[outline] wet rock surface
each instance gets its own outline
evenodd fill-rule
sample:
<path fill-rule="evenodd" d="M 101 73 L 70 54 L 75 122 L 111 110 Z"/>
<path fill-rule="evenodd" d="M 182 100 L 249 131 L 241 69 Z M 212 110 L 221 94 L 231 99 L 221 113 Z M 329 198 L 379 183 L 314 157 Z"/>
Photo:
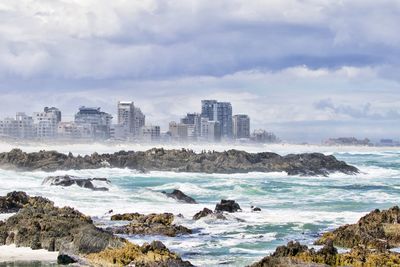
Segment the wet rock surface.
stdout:
<path fill-rule="evenodd" d="M 178 235 L 191 234 L 192 232 L 191 230 L 183 226 L 173 224 L 174 216 L 172 213 L 154 214 L 145 215 L 137 213 L 129 213 L 125 214 L 119 214 L 111 216 L 111 220 L 127 220 L 131 222 L 127 225 L 113 228 L 112 231 L 116 234 L 144 235 L 161 235 L 173 237 Z"/>
<path fill-rule="evenodd" d="M 400 210 L 397 205 L 387 210 L 375 210 L 364 216 L 355 224 L 345 225 L 325 234 L 314 243 L 325 246 L 318 251 L 296 242 L 290 242 L 285 246 L 278 247 L 273 254 L 250 266 L 253 267 L 304 266 L 400 266 L 400 254 L 388 249 L 400 246 Z M 345 253 L 339 253 L 334 246 L 350 248 L 350 251 Z"/>
<path fill-rule="evenodd" d="M 170 193 L 168 193 L 164 191 L 162 191 L 162 193 L 169 197 L 174 199 L 180 202 L 192 204 L 197 204 L 197 202 L 191 197 L 187 195 L 181 191 L 176 189 L 175 189 Z"/>
<path fill-rule="evenodd" d="M 342 226 L 331 232 L 325 233 L 320 239 L 316 241 L 316 244 L 325 244 L 328 242 L 333 241 L 334 245 L 342 247 L 351 248 L 358 245 L 363 245 L 369 248 L 379 249 L 379 250 L 396 247 L 400 247 L 400 209 L 397 205 L 389 209 L 381 211 L 377 209 L 364 216 L 355 224 L 351 224 Z"/>
<path fill-rule="evenodd" d="M 237 203 L 233 200 L 224 200 L 224 199 L 219 202 L 221 203 L 216 204 L 215 211 L 216 212 L 227 212 L 232 213 L 240 211 L 242 211 L 238 203 Z"/>
<path fill-rule="evenodd" d="M 42 184 L 46 184 L 54 186 L 59 186 L 68 187 L 74 185 L 76 185 L 80 187 L 90 189 L 94 191 L 107 191 L 110 190 L 106 187 L 98 187 L 93 184 L 94 181 L 99 182 L 101 182 L 105 184 L 109 184 L 111 183 L 108 179 L 104 178 L 81 178 L 74 176 L 69 175 L 66 175 L 62 176 L 51 176 L 47 177 L 43 180 Z"/>
<path fill-rule="evenodd" d="M 20 210 L 23 206 L 29 202 L 29 196 L 24 192 L 18 191 L 14 191 L 9 193 L 5 196 L 0 196 L 0 213 L 14 213 Z"/>
<path fill-rule="evenodd" d="M 128 168 L 146 171 L 165 171 L 188 172 L 217 173 L 236 173 L 259 172 L 285 172 L 291 175 L 301 175 L 312 176 L 321 175 L 325 176 L 333 172 L 339 172 L 347 174 L 354 174 L 359 172 L 358 169 L 343 162 L 338 160 L 333 155 L 327 156 L 320 153 L 314 153 L 292 154 L 284 156 L 269 152 L 257 153 L 249 153 L 244 151 L 230 150 L 223 152 L 217 152 L 213 151 L 198 153 L 186 149 L 178 150 L 167 150 L 160 148 L 154 148 L 149 150 L 136 152 L 132 151 L 122 151 L 111 154 L 103 154 L 93 153 L 92 155 L 80 156 L 67 155 L 53 151 L 44 151 L 29 153 L 24 152 L 19 149 L 14 149 L 9 152 L 0 153 L 0 167 L 4 169 L 14 169 L 30 171 L 35 170 L 52 171 L 59 170 L 82 169 L 90 169 L 106 167 Z"/>
<path fill-rule="evenodd" d="M 209 217 L 216 219 L 224 220 L 228 219 L 221 213 L 216 213 L 211 210 L 207 208 L 204 208 L 204 209 L 195 214 L 192 219 L 194 220 L 198 220 L 202 218 Z"/>
<path fill-rule="evenodd" d="M 4 197 L 0 198 L 9 201 L 11 198 L 14 202 L 22 197 L 24 204 L 19 209 L 16 214 L 7 219 L 5 222 L 0 221 L 0 245 L 4 245 L 15 244 L 16 246 L 29 247 L 33 249 L 45 249 L 51 251 L 59 251 L 58 262 L 64 264 L 76 262 L 84 266 L 120 266 L 122 261 L 124 265 L 139 266 L 193 266 L 188 262 L 184 261 L 177 255 L 171 252 L 160 242 L 154 242 L 151 244 L 146 244 L 140 247 L 95 226 L 92 221 L 91 218 L 70 207 L 56 207 L 52 201 L 42 197 L 30 197 L 23 192 L 13 192 Z"/>
<path fill-rule="evenodd" d="M 260 261 L 250 266 L 253 267 L 268 267 L 313 266 L 317 267 L 328 266 L 383 266 L 400 266 L 400 254 L 391 252 L 387 250 L 385 251 L 370 250 L 364 246 L 356 246 L 346 253 L 338 253 L 332 242 L 328 242 L 324 247 L 317 251 L 311 248 L 292 241 L 285 246 L 278 247 L 274 253 L 264 258 Z"/>

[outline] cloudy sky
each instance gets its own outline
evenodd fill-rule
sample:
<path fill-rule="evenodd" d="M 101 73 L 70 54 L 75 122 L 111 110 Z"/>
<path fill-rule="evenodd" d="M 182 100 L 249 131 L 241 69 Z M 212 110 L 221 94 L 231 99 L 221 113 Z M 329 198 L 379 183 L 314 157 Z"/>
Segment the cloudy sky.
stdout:
<path fill-rule="evenodd" d="M 13 116 L 16 111 L 34 112 L 45 106 L 56 106 L 62 109 L 65 120 L 71 120 L 79 105 L 101 106 L 103 110 L 115 114 L 117 100 L 132 100 L 147 114 L 147 122 L 160 125 L 165 130 L 169 121 L 178 119 L 187 112 L 200 111 L 200 100 L 209 98 L 232 102 L 234 113 L 248 113 L 252 118 L 252 128 L 263 128 L 273 131 L 286 140 L 319 142 L 327 137 L 350 136 L 375 138 L 386 137 L 400 139 L 400 1 L 396 0 L 239 0 L 68 0 L 0 0 L 0 117 Z"/>

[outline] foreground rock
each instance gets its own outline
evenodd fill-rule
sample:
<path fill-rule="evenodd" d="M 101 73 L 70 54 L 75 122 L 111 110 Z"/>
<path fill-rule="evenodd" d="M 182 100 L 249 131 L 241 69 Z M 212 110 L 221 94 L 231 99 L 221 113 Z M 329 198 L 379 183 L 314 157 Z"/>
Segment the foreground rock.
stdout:
<path fill-rule="evenodd" d="M 76 185 L 80 187 L 90 189 L 94 191 L 106 191 L 110 190 L 106 187 L 97 187 L 93 184 L 93 180 L 94 181 L 100 182 L 108 184 L 112 183 L 108 179 L 104 178 L 81 178 L 69 175 L 66 175 L 62 176 L 50 176 L 44 179 L 42 183 L 43 184 L 48 184 L 54 186 L 61 186 L 68 187 L 74 185 Z"/>
<path fill-rule="evenodd" d="M 162 193 L 169 197 L 177 200 L 181 202 L 192 204 L 197 204 L 197 202 L 192 198 L 188 196 L 181 191 L 176 189 L 175 189 L 170 193 L 168 193 L 164 191 L 162 191 Z"/>
<path fill-rule="evenodd" d="M 20 210 L 23 206 L 29 202 L 29 198 L 27 194 L 24 192 L 19 191 L 9 192 L 6 196 L 0 196 L 0 213 L 14 213 Z"/>
<path fill-rule="evenodd" d="M 342 247 L 351 248 L 359 245 L 363 245 L 369 248 L 373 248 L 381 250 L 387 248 L 400 247 L 400 210 L 398 206 L 395 206 L 389 209 L 381 211 L 377 209 L 363 217 L 355 224 L 345 225 L 331 232 L 325 233 L 315 244 L 325 244 L 328 242 L 333 241 L 334 245 Z"/>
<path fill-rule="evenodd" d="M 174 215 L 170 213 L 157 214 L 153 214 L 145 215 L 137 213 L 129 213 L 125 214 L 119 214 L 111 216 L 111 220 L 127 220 L 131 222 L 127 225 L 113 228 L 112 231 L 117 234 L 144 235 L 163 235 L 173 237 L 178 235 L 191 234 L 192 232 L 191 230 L 183 226 L 173 224 L 174 219 Z"/>
<path fill-rule="evenodd" d="M 400 266 L 400 254 L 387 251 L 382 251 L 370 250 L 361 246 L 354 247 L 350 252 L 339 254 L 331 241 L 321 249 L 317 251 L 304 245 L 291 241 L 285 246 L 278 247 L 273 254 L 264 258 L 260 261 L 250 266 L 253 267 L 288 267 L 292 266 L 301 267 L 343 266 Z"/>
<path fill-rule="evenodd" d="M 96 154 L 75 157 L 71 154 L 66 155 L 53 151 L 43 151 L 31 153 L 26 153 L 18 149 L 14 149 L 9 152 L 0 153 L 0 168 L 24 170 L 28 171 L 37 170 L 49 171 L 77 169 L 91 169 L 105 167 L 127 168 L 148 171 L 165 171 L 188 172 L 219 173 L 267 172 L 285 172 L 291 175 L 327 175 L 333 172 L 339 172 L 347 174 L 353 174 L 358 173 L 358 169 L 343 162 L 338 160 L 333 155 L 327 156 L 320 153 L 315 153 L 293 154 L 282 156 L 275 153 L 266 152 L 262 153 L 248 153 L 244 151 L 232 150 L 221 152 L 204 152 L 197 154 L 190 150 L 167 150 L 155 148 L 144 152 L 122 151 L 111 154 Z"/>
<path fill-rule="evenodd" d="M 13 215 L 4 222 L 0 222 L 0 245 L 5 245 L 14 244 L 17 246 L 29 247 L 33 249 L 46 249 L 50 251 L 59 251 L 59 255 L 58 259 L 59 263 L 77 262 L 82 265 L 87 266 L 95 265 L 99 262 L 108 263 L 100 266 L 120 266 L 119 262 L 123 262 L 135 266 L 191 266 L 190 262 L 185 262 L 178 256 L 167 249 L 160 242 L 144 245 L 141 247 L 130 243 L 126 240 L 115 236 L 111 233 L 96 227 L 92 222 L 91 218 L 70 207 L 57 208 L 53 202 L 41 197 L 31 197 L 27 196 L 27 203 L 20 208 L 17 214 Z M 112 258 L 108 255 L 112 251 Z"/>
<path fill-rule="evenodd" d="M 172 253 L 159 241 L 153 241 L 151 244 L 145 243 L 141 247 L 130 243 L 127 243 L 124 247 L 115 249 L 107 249 L 99 253 L 91 254 L 87 256 L 91 263 L 97 266 L 108 266 L 112 265 L 123 266 L 147 266 L 151 267 L 162 266 L 179 266 L 186 267 L 193 266 L 190 262 L 181 260 L 177 255 Z"/>
<path fill-rule="evenodd" d="M 240 211 L 242 211 L 238 203 L 237 203 L 233 200 L 221 200 L 220 203 L 216 204 L 215 211 L 216 212 L 227 212 L 232 213 Z"/>

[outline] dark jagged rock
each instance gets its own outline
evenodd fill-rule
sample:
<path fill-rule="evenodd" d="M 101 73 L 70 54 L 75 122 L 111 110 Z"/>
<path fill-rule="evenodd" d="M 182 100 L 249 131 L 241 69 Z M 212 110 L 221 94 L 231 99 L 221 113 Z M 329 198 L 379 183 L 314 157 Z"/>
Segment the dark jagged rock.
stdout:
<path fill-rule="evenodd" d="M 201 211 L 200 211 L 193 216 L 193 220 L 199 220 L 199 219 L 207 216 L 214 213 L 213 212 L 213 211 L 207 208 L 205 208 Z"/>
<path fill-rule="evenodd" d="M 127 225 L 113 228 L 112 231 L 117 234 L 125 234 L 148 235 L 162 235 L 169 236 L 173 237 L 178 235 L 191 234 L 192 232 L 191 230 L 183 226 L 173 224 L 174 215 L 170 213 L 157 214 L 153 214 L 145 215 L 137 213 L 129 213 L 127 214 L 118 214 L 111 217 L 112 220 L 127 220 L 132 221 Z"/>
<path fill-rule="evenodd" d="M 24 205 L 28 203 L 29 199 L 28 195 L 24 192 L 18 191 L 8 193 L 5 197 L 0 197 L 0 213 L 12 213 L 16 212 L 21 209 Z"/>
<path fill-rule="evenodd" d="M 77 186 L 93 190 L 94 191 L 106 191 L 110 190 L 106 187 L 97 187 L 91 182 L 94 181 L 98 181 L 110 184 L 109 180 L 105 178 L 81 178 L 69 175 L 65 175 L 63 176 L 50 176 L 44 179 L 42 183 L 43 184 L 48 184 L 54 186 L 62 186 L 67 187 L 75 184 Z"/>
<path fill-rule="evenodd" d="M 326 232 L 315 244 L 325 244 L 331 240 L 338 246 L 350 248 L 360 245 L 363 245 L 369 248 L 373 248 L 381 250 L 387 248 L 400 247 L 400 210 L 398 206 L 395 206 L 389 209 L 381 211 L 377 209 L 363 217 L 355 224 L 351 224 L 342 226 L 331 232 Z"/>
<path fill-rule="evenodd" d="M 61 265 L 66 265 L 78 262 L 78 260 L 76 260 L 76 259 L 69 255 L 63 254 L 59 254 L 61 255 L 58 255 L 57 259 L 57 263 Z"/>
<path fill-rule="evenodd" d="M 339 254 L 334 246 L 332 242 L 328 242 L 322 249 L 316 251 L 312 248 L 310 249 L 306 246 L 300 244 L 297 242 L 290 241 L 286 246 L 279 246 L 274 253 L 264 258 L 260 261 L 250 266 L 253 267 L 302 267 L 343 266 L 400 266 L 400 254 L 387 251 L 380 251 L 367 249 L 366 247 L 358 246 L 352 248 L 350 252 Z"/>
<path fill-rule="evenodd" d="M 255 206 L 251 206 L 251 211 L 256 212 L 261 211 L 261 208 Z"/>
<path fill-rule="evenodd" d="M 215 212 L 227 212 L 231 213 L 239 211 L 241 211 L 241 209 L 238 203 L 237 203 L 233 200 L 221 200 L 221 202 L 217 204 L 216 203 Z"/>
<path fill-rule="evenodd" d="M 358 169 L 343 162 L 338 160 L 332 155 L 328 156 L 318 153 L 291 154 L 285 156 L 281 156 L 275 153 L 266 152 L 260 153 L 249 153 L 244 151 L 230 150 L 223 152 L 204 152 L 196 154 L 191 150 L 167 150 L 154 148 L 147 151 L 141 151 L 137 152 L 131 151 L 122 151 L 111 154 L 103 154 L 93 153 L 92 155 L 80 156 L 67 155 L 59 153 L 55 151 L 43 151 L 31 153 L 26 153 L 18 149 L 14 149 L 9 152 L 0 153 L 0 167 L 4 168 L 30 171 L 35 170 L 52 171 L 59 170 L 82 169 L 90 169 L 106 167 L 128 168 L 146 171 L 165 171 L 188 172 L 219 173 L 275 172 L 286 172 L 290 175 L 308 175 L 310 176 L 321 175 L 325 176 L 333 172 L 341 172 L 347 174 L 353 174 L 358 173 Z"/>
<path fill-rule="evenodd" d="M 198 220 L 204 217 L 212 216 L 213 218 L 222 220 L 226 220 L 226 218 L 223 214 L 218 212 L 216 213 L 211 210 L 207 208 L 205 208 L 201 211 L 200 211 L 193 216 L 193 220 Z"/>
<path fill-rule="evenodd" d="M 14 215 L 9 218 L 4 222 L 0 222 L 0 245 L 13 244 L 17 246 L 28 247 L 35 249 L 46 249 L 50 251 L 59 251 L 58 262 L 61 264 L 68 264 L 73 262 L 77 262 L 81 265 L 86 266 L 121 266 L 122 262 L 126 265 L 151 267 L 156 266 L 193 266 L 188 262 L 183 260 L 177 255 L 171 252 L 160 242 L 154 242 L 151 244 L 146 244 L 141 247 L 131 243 L 124 239 L 116 236 L 109 232 L 96 227 L 92 222 L 91 218 L 70 207 L 65 207 L 61 208 L 54 206 L 54 203 L 49 200 L 42 197 L 30 197 L 22 192 L 18 192 L 20 195 L 24 194 L 28 199 L 26 204 Z"/>
<path fill-rule="evenodd" d="M 177 200 L 181 202 L 193 204 L 197 204 L 197 202 L 192 198 L 188 196 L 181 191 L 176 189 L 175 189 L 170 193 L 168 193 L 164 191 L 162 191 L 162 193 L 169 197 Z"/>

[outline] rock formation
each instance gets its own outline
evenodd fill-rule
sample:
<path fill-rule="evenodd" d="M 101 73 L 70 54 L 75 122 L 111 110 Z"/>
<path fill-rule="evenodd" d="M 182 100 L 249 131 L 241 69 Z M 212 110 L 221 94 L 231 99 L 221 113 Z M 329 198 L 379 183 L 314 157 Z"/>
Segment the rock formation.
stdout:
<path fill-rule="evenodd" d="M 194 220 L 198 220 L 205 217 L 212 217 L 216 219 L 225 220 L 227 219 L 222 213 L 218 212 L 214 212 L 211 210 L 207 208 L 205 208 L 201 211 L 200 211 L 194 215 L 192 219 Z"/>
<path fill-rule="evenodd" d="M 9 152 L 0 153 L 0 168 L 7 169 L 14 169 L 30 171 L 35 170 L 49 171 L 77 169 L 91 169 L 105 167 L 130 168 L 145 171 L 165 171 L 188 172 L 217 173 L 234 173 L 259 172 L 285 172 L 291 175 L 308 175 L 310 176 L 321 175 L 325 176 L 333 172 L 341 172 L 347 174 L 353 174 L 358 173 L 358 169 L 343 162 L 338 160 L 332 155 L 328 156 L 318 153 L 291 154 L 285 156 L 281 156 L 275 153 L 266 152 L 260 153 L 249 153 L 244 151 L 230 150 L 223 152 L 203 152 L 197 154 L 191 150 L 167 150 L 154 148 L 147 151 L 141 151 L 137 152 L 131 151 L 122 151 L 111 154 L 102 154 L 94 153 L 90 155 L 76 157 L 71 154 L 66 155 L 55 151 L 43 151 L 31 153 L 26 153 L 18 149 L 14 149 Z"/>
<path fill-rule="evenodd" d="M 97 187 L 91 182 L 95 181 L 99 181 L 108 184 L 112 183 L 107 179 L 105 178 L 81 178 L 69 175 L 65 175 L 63 176 L 51 176 L 47 177 L 43 180 L 42 184 L 48 184 L 54 186 L 62 186 L 67 187 L 72 185 L 76 185 L 80 187 L 90 189 L 94 191 L 106 191 L 110 190 L 106 187 Z"/>
<path fill-rule="evenodd" d="M 123 234 L 146 235 L 163 235 L 172 237 L 174 236 L 186 234 L 190 234 L 193 232 L 191 230 L 183 226 L 173 224 L 174 219 L 174 215 L 170 213 L 157 214 L 153 214 L 145 215 L 137 213 L 129 213 L 125 214 L 119 214 L 111 216 L 111 220 L 129 220 L 130 222 L 128 225 L 116 227 L 111 230 L 117 234 Z"/>
<path fill-rule="evenodd" d="M 363 245 L 369 248 L 382 249 L 391 248 L 400 246 L 400 209 L 397 205 L 389 209 L 381 211 L 377 209 L 364 216 L 355 224 L 351 224 L 342 226 L 331 232 L 325 233 L 320 239 L 316 241 L 316 244 L 325 244 L 331 240 L 337 246 L 349 248 L 359 245 Z"/>
<path fill-rule="evenodd" d="M 50 200 L 40 197 L 30 197 L 22 192 L 13 192 L 2 198 L 2 203 L 13 203 L 11 209 L 18 212 L 4 222 L 0 220 L 0 245 L 13 244 L 34 249 L 46 249 L 50 251 L 59 251 L 58 263 L 65 263 L 77 262 L 85 266 L 116 266 L 127 265 L 153 267 L 151 266 L 192 266 L 189 262 L 185 262 L 177 255 L 171 252 L 160 242 L 154 242 L 140 247 L 95 226 L 92 222 L 91 218 L 70 207 L 57 208 Z"/>
<path fill-rule="evenodd" d="M 19 191 L 19 192 L 16 191 L 8 193 L 6 196 L 0 196 L 0 213 L 14 213 L 19 211 L 24 205 L 28 203 L 29 199 L 29 196 L 24 192 Z"/>
<path fill-rule="evenodd" d="M 390 252 L 389 248 L 400 247 L 400 209 L 397 205 L 389 209 L 381 211 L 377 209 L 363 217 L 355 224 L 351 224 L 340 227 L 333 231 L 326 233 L 314 243 L 325 246 L 321 249 L 316 251 L 296 242 L 290 242 L 285 246 L 278 247 L 274 253 L 266 257 L 259 262 L 250 266 L 253 267 L 270 267 L 293 266 L 394 266 L 400 266 L 400 253 Z M 344 253 L 338 253 L 335 246 L 350 248 L 350 252 Z"/>
<path fill-rule="evenodd" d="M 162 191 L 162 193 L 169 197 L 177 200 L 180 202 L 182 202 L 192 204 L 197 204 L 197 202 L 192 198 L 188 196 L 181 191 L 176 189 L 175 189 L 170 193 L 168 193 L 164 191 Z"/>
<path fill-rule="evenodd" d="M 346 253 L 338 253 L 332 242 L 328 242 L 322 249 L 316 251 L 312 248 L 310 249 L 306 246 L 300 244 L 292 241 L 285 246 L 278 247 L 273 254 L 264 258 L 260 261 L 250 266 L 251 267 L 314 267 L 337 266 L 363 266 L 367 267 L 371 266 L 400 266 L 400 254 L 387 251 L 382 251 L 370 250 L 362 246 L 357 246 L 351 249 L 351 251 Z"/>
<path fill-rule="evenodd" d="M 237 203 L 233 200 L 221 200 L 220 203 L 216 204 L 215 211 L 216 212 L 226 212 L 233 213 L 239 211 L 241 211 L 241 209 L 238 203 Z"/>

